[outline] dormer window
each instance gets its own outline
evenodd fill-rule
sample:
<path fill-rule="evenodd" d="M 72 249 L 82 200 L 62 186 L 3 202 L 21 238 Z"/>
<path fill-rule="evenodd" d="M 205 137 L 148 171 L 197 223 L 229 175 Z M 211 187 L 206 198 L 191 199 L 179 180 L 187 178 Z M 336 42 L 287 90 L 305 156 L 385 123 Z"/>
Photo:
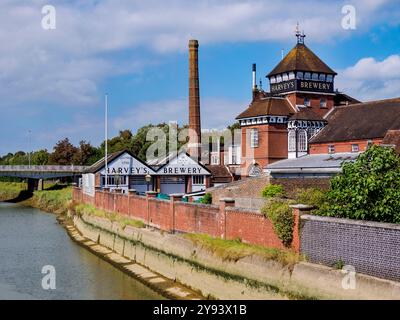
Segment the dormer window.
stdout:
<path fill-rule="evenodd" d="M 306 80 L 310 80 L 311 78 L 311 73 L 307 72 L 304 74 L 304 79 Z"/>
<path fill-rule="evenodd" d="M 298 79 L 302 80 L 303 78 L 303 72 L 297 72 L 297 79 Z"/>
<path fill-rule="evenodd" d="M 318 81 L 318 74 L 317 73 L 313 73 L 312 76 L 312 80 L 317 81 Z"/>
<path fill-rule="evenodd" d="M 319 77 L 320 82 L 321 81 L 325 81 L 326 79 L 326 78 L 325 74 L 320 74 Z"/>
<path fill-rule="evenodd" d="M 328 82 L 332 82 L 333 80 L 333 76 L 331 75 L 327 75 L 326 80 Z"/>

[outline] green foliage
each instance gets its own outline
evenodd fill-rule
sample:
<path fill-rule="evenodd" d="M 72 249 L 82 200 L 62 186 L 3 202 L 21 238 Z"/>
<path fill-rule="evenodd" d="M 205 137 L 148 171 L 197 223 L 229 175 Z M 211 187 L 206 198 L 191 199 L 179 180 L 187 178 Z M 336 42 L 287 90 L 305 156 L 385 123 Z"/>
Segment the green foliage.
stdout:
<path fill-rule="evenodd" d="M 0 182 L 0 201 L 4 201 L 14 199 L 20 194 L 20 192 L 26 189 L 26 183 L 8 182 Z"/>
<path fill-rule="evenodd" d="M 326 192 L 316 188 L 306 188 L 304 189 L 297 189 L 296 192 L 296 202 L 302 204 L 313 206 L 319 208 L 323 206 L 326 202 Z"/>
<path fill-rule="evenodd" d="M 316 212 L 321 215 L 345 218 L 365 220 L 395 223 L 400 223 L 400 159 L 392 148 L 383 147 L 374 145 L 361 154 L 355 162 L 345 162 L 342 166 L 342 173 L 338 175 L 332 180 L 330 189 L 327 194 L 328 203 Z"/>
<path fill-rule="evenodd" d="M 333 268 L 340 270 L 343 269 L 344 265 L 345 267 L 345 262 L 341 259 L 337 261 L 333 264 Z"/>
<path fill-rule="evenodd" d="M 32 206 L 43 210 L 49 212 L 60 214 L 66 214 L 68 210 L 69 204 L 72 199 L 72 191 L 71 187 L 65 187 L 65 188 L 54 190 L 35 191 L 32 198 L 28 200 Z"/>
<path fill-rule="evenodd" d="M 272 199 L 271 198 L 261 210 L 263 214 L 267 216 L 271 221 L 274 227 L 275 232 L 284 245 L 288 248 L 291 244 L 293 239 L 294 219 L 293 213 L 288 201 Z"/>
<path fill-rule="evenodd" d="M 212 204 L 212 194 L 208 193 L 206 193 L 201 199 L 201 203 L 206 204 Z"/>
<path fill-rule="evenodd" d="M 262 190 L 262 196 L 267 199 L 275 197 L 282 197 L 284 194 L 284 189 L 281 185 L 269 184 Z"/>
<path fill-rule="evenodd" d="M 252 255 L 257 255 L 261 256 L 267 260 L 275 260 L 285 264 L 293 264 L 299 261 L 300 257 L 296 253 L 291 250 L 282 250 L 274 248 L 269 248 L 258 245 L 252 245 L 244 243 L 239 239 L 231 240 L 226 240 L 218 238 L 214 238 L 208 235 L 202 234 L 185 234 L 184 237 L 190 240 L 197 245 L 211 252 L 224 260 L 231 260 L 236 261 L 244 257 Z"/>

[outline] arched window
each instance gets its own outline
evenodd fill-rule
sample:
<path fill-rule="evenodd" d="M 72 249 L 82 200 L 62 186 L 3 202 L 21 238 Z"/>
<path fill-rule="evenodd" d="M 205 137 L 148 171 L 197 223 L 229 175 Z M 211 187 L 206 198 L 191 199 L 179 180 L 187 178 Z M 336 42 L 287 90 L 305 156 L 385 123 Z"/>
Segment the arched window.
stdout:
<path fill-rule="evenodd" d="M 296 134 L 295 130 L 290 130 L 288 134 L 288 151 L 290 152 L 294 152 L 296 151 L 295 146 L 296 148 Z"/>
<path fill-rule="evenodd" d="M 276 84 L 276 80 L 275 76 L 272 76 L 270 79 L 270 83 L 274 84 L 275 82 Z"/>
<path fill-rule="evenodd" d="M 306 152 L 307 150 L 307 134 L 306 130 L 299 130 L 298 133 L 298 151 L 301 152 Z"/>
<path fill-rule="evenodd" d="M 310 80 L 311 78 L 311 73 L 307 72 L 304 74 L 304 79 L 306 80 Z"/>
<path fill-rule="evenodd" d="M 283 81 L 287 81 L 288 79 L 288 74 L 287 73 L 283 73 L 282 78 Z"/>
<path fill-rule="evenodd" d="M 254 177 L 262 175 L 262 170 L 260 166 L 256 163 L 251 165 L 250 166 L 248 170 L 248 175 L 252 177 Z"/>
<path fill-rule="evenodd" d="M 317 81 L 318 81 L 318 74 L 317 73 L 313 73 L 312 76 L 312 80 Z"/>
<path fill-rule="evenodd" d="M 319 79 L 321 81 L 325 81 L 326 77 L 325 74 L 320 74 Z"/>
<path fill-rule="evenodd" d="M 295 76 L 294 72 L 290 72 L 289 75 L 289 79 L 294 79 L 295 77 Z"/>
<path fill-rule="evenodd" d="M 327 75 L 326 80 L 328 82 L 332 82 L 333 80 L 333 76 L 331 75 Z"/>
<path fill-rule="evenodd" d="M 298 79 L 302 80 L 303 78 L 303 72 L 297 72 L 297 79 Z"/>
<path fill-rule="evenodd" d="M 276 77 L 276 81 L 277 83 L 282 82 L 282 76 L 281 75 L 277 75 Z"/>

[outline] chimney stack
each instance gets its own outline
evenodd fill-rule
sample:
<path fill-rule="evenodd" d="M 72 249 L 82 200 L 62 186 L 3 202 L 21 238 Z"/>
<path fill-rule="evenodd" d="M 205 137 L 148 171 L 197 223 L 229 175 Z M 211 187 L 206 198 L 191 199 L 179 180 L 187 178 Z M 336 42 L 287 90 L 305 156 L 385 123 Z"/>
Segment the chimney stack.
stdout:
<path fill-rule="evenodd" d="M 199 76 L 198 61 L 198 49 L 199 45 L 197 40 L 189 40 L 189 128 L 190 130 L 189 135 L 189 139 L 188 152 L 191 156 L 197 160 L 201 159 L 201 131 L 200 108 Z"/>
<path fill-rule="evenodd" d="M 252 92 L 253 100 L 255 100 L 258 94 L 258 89 L 256 81 L 256 65 L 257 64 L 253 63 L 252 68 Z"/>

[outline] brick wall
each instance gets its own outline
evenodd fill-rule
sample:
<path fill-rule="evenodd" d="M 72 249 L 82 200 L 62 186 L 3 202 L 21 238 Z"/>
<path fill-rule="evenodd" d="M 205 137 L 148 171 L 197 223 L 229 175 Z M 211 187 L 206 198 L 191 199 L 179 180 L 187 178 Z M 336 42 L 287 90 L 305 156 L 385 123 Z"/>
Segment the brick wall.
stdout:
<path fill-rule="evenodd" d="M 400 281 L 400 225 L 383 223 L 369 222 L 353 220 L 311 216 L 312 215 L 301 215 L 300 247 L 301 252 L 306 255 L 310 262 L 317 263 L 322 263 L 331 266 L 341 260 L 347 265 L 351 265 L 355 267 L 356 272 L 362 273 L 382 278 Z"/>
<path fill-rule="evenodd" d="M 286 194 L 289 197 L 294 197 L 297 189 L 302 188 L 315 188 L 323 190 L 328 190 L 330 186 L 330 178 L 272 178 L 271 176 L 270 181 L 271 184 L 278 184 L 283 186 Z"/>
<path fill-rule="evenodd" d="M 209 234 L 214 237 L 221 237 L 227 239 L 235 239 L 239 238 L 244 242 L 254 244 L 262 245 L 273 248 L 285 248 L 275 233 L 271 221 L 256 210 L 251 210 L 242 208 L 234 207 L 234 200 L 221 200 L 219 206 L 213 205 L 207 205 L 181 202 L 171 197 L 171 200 L 162 200 L 147 196 L 130 195 L 96 191 L 95 197 L 90 197 L 84 196 L 79 188 L 74 188 L 73 193 L 73 199 L 77 202 L 90 203 L 103 210 L 116 212 L 140 220 L 153 227 L 170 232 L 195 233 Z M 294 244 L 299 241 L 295 239 Z"/>

